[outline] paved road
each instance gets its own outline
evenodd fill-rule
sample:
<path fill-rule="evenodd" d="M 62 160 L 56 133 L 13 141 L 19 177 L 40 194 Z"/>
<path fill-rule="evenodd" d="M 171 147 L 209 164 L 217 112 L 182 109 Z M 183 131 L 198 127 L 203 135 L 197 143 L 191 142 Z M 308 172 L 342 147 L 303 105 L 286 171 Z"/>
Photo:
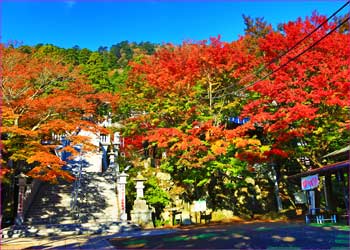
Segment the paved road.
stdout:
<path fill-rule="evenodd" d="M 253 223 L 217 224 L 212 224 L 200 226 L 197 225 L 174 229 L 158 229 L 119 233 L 108 235 L 91 235 L 59 236 L 28 238 L 17 238 L 1 239 L 0 246 L 0 250 L 28 249 L 97 249 L 136 249 L 140 248 L 147 249 L 273 249 L 277 250 L 300 249 L 309 249 L 316 250 L 321 249 L 344 250 L 350 249 L 349 235 L 350 231 L 349 227 L 329 225 L 320 227 L 306 225 L 302 223 L 265 223 L 255 222 Z"/>
<path fill-rule="evenodd" d="M 96 249 L 111 250 L 116 248 L 110 244 L 109 239 L 118 237 L 123 238 L 133 236 L 154 235 L 167 234 L 172 233 L 178 229 L 164 229 L 144 230 L 128 231 L 126 227 L 122 232 L 101 235 L 97 234 L 87 235 L 64 235 L 63 233 L 59 236 L 37 237 L 29 237 L 0 239 L 0 250 L 24 250 L 34 249 L 57 250 L 61 249 L 67 250 L 80 249 L 84 250 L 89 249 Z"/>
<path fill-rule="evenodd" d="M 349 227 L 340 227 L 331 225 L 325 226 L 311 226 L 300 223 L 252 223 L 246 224 L 213 225 L 204 227 L 193 227 L 183 228 L 176 232 L 169 234 L 159 236 L 125 237 L 110 239 L 110 243 L 117 249 L 135 249 L 139 248 L 148 249 L 294 249 L 350 249 L 349 234 Z"/>

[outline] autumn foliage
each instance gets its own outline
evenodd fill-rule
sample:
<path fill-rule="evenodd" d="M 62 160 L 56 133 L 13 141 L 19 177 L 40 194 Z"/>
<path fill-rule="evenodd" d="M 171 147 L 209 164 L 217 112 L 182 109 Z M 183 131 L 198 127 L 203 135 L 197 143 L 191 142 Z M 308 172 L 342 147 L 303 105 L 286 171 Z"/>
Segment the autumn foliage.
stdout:
<path fill-rule="evenodd" d="M 303 51 L 329 33 L 338 23 L 327 23 L 297 47 L 267 67 L 266 72 L 277 71 L 266 79 L 258 82 L 248 89 L 258 94 L 244 106 L 241 116 L 246 117 L 251 117 L 250 122 L 244 126 L 255 124 L 263 128 L 264 133 L 269 139 L 272 146 L 277 154 L 284 157 L 292 157 L 297 150 L 297 141 L 304 141 L 302 155 L 309 157 L 315 166 L 319 166 L 318 158 L 332 150 L 332 146 L 343 141 L 344 130 L 349 122 L 348 116 L 350 77 L 349 66 L 350 48 L 342 45 L 350 42 L 348 33 L 334 32 L 305 53 Z M 264 55 L 263 59 L 266 64 L 279 54 L 287 51 L 290 46 L 303 38 L 324 21 L 326 17 L 314 15 L 306 20 L 299 19 L 295 22 L 284 23 L 282 31 L 271 32 L 264 38 L 259 40 L 259 46 Z M 301 54 L 295 61 L 291 59 Z"/>
<path fill-rule="evenodd" d="M 129 65 L 122 69 L 113 68 L 106 72 L 102 53 L 80 53 L 80 59 L 86 65 L 70 64 L 58 54 L 45 53 L 45 49 L 31 48 L 27 51 L 1 46 L 2 64 L 2 125 L 4 160 L 25 161 L 33 166 L 27 171 L 29 175 L 51 181 L 59 177 L 70 178 L 62 169 L 64 163 L 52 154 L 53 146 L 41 144 L 50 139 L 52 134 L 66 134 L 78 144 L 85 140 L 77 135 L 78 129 L 99 130 L 92 121 L 106 109 L 105 102 L 114 112 L 115 120 L 121 120 L 125 141 L 124 150 L 127 156 L 143 155 L 144 143 L 167 156 L 161 162 L 172 173 L 198 174 L 210 184 L 210 176 L 235 172 L 235 168 L 242 170 L 242 166 L 251 170 L 254 164 L 265 165 L 278 160 L 282 167 L 286 161 L 299 162 L 301 168 L 306 168 L 299 160 L 303 155 L 312 161 L 313 168 L 319 166 L 321 156 L 346 144 L 350 124 L 348 116 L 350 79 L 349 64 L 350 47 L 345 45 L 350 43 L 348 30 L 334 29 L 339 22 L 328 22 L 292 50 L 291 47 L 311 32 L 326 19 L 314 13 L 312 16 L 283 24 L 276 30 L 260 21 L 255 28 L 246 17 L 246 23 L 251 26 L 246 29 L 246 33 L 236 41 L 222 42 L 220 36 L 211 38 L 207 41 L 188 42 L 178 45 L 167 44 L 157 47 L 154 53 L 135 52 L 129 59 Z M 245 124 L 233 124 L 232 117 L 249 118 Z M 203 182 L 188 180 L 191 185 L 204 185 Z M 183 175 L 178 175 L 178 182 L 182 181 Z M 111 89 L 119 94 L 107 93 Z"/>
<path fill-rule="evenodd" d="M 289 158 L 297 160 L 302 156 L 307 156 L 315 167 L 320 165 L 319 157 L 345 143 L 343 137 L 349 124 L 347 113 L 349 105 L 349 47 L 343 45 L 350 42 L 348 32 L 332 31 L 338 23 L 329 21 L 287 54 L 288 49 L 309 34 L 327 18 L 314 14 L 313 16 L 284 24 L 277 30 L 273 30 L 271 26 L 259 27 L 262 34 L 249 32 L 236 41 L 230 43 L 220 41 L 220 37 L 194 43 L 184 43 L 179 46 L 168 45 L 160 49 L 153 55 L 146 56 L 137 62 L 131 63 L 132 68 L 126 87 L 132 97 L 126 97 L 125 102 L 139 103 L 144 115 L 139 116 L 153 126 L 149 131 L 146 139 L 167 151 L 171 155 L 178 158 L 181 163 L 193 167 L 204 167 L 206 160 L 211 161 L 215 160 L 217 155 L 226 155 L 230 146 L 236 148 L 229 157 L 236 157 L 251 164 Z M 227 130 L 228 118 L 235 117 L 249 117 L 248 123 Z"/>
<path fill-rule="evenodd" d="M 33 50 L 31 53 L 26 53 L 12 47 L 1 46 L 2 63 L 1 67 L 2 77 L 2 124 L 1 131 L 4 145 L 3 150 L 4 154 L 3 161 L 10 160 L 15 162 L 26 161 L 32 168 L 23 166 L 16 170 L 24 172 L 30 176 L 48 181 L 54 181 L 60 178 L 72 180 L 72 176 L 61 168 L 66 164 L 53 154 L 54 147 L 61 142 L 53 140 L 52 135 L 64 134 L 74 143 L 81 142 L 76 135 L 79 129 L 97 130 L 97 126 L 86 118 L 96 117 L 97 107 L 106 100 L 110 101 L 114 98 L 105 94 L 97 93 L 80 73 L 78 68 L 73 70 L 69 65 L 65 65 L 60 59 L 41 55 Z M 43 145 L 42 141 L 50 141 L 52 145 Z"/>

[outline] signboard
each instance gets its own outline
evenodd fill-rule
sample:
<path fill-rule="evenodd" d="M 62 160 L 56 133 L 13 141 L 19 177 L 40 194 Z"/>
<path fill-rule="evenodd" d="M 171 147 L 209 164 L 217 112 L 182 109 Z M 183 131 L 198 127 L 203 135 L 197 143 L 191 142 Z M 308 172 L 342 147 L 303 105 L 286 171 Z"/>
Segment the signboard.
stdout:
<path fill-rule="evenodd" d="M 310 190 L 316 188 L 319 184 L 318 174 L 314 175 L 313 175 L 301 178 L 301 184 L 302 190 Z"/>
<path fill-rule="evenodd" d="M 194 212 L 201 212 L 206 211 L 206 201 L 204 200 L 197 200 L 199 201 L 194 201 Z"/>
<path fill-rule="evenodd" d="M 229 121 L 233 123 L 240 124 L 238 125 L 244 124 L 249 121 L 249 118 L 245 118 L 241 119 L 238 117 L 229 117 Z"/>

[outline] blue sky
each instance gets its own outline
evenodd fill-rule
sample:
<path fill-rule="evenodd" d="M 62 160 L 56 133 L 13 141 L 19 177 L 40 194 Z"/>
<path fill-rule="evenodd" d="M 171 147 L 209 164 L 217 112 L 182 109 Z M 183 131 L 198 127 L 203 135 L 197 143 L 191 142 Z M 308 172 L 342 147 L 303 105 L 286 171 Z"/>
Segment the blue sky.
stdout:
<path fill-rule="evenodd" d="M 169 42 L 179 44 L 185 40 L 204 40 L 220 34 L 223 41 L 234 41 L 244 32 L 244 25 L 242 14 L 248 15 L 252 17 L 263 17 L 269 23 L 276 24 L 295 20 L 299 17 L 311 16 L 314 10 L 321 14 L 329 16 L 347 1 L 248 1 L 192 1 L 163 1 L 159 0 L 129 1 L 89 1 L 85 0 L 49 1 L 1 0 L 1 41 L 5 43 L 9 41 L 17 41 L 27 45 L 34 45 L 40 43 L 49 43 L 66 48 L 73 47 L 74 45 L 95 50 L 100 46 L 110 46 L 124 40 L 139 42 L 148 41 L 155 43 Z M 340 14 L 345 14 L 350 8 L 346 7 Z"/>

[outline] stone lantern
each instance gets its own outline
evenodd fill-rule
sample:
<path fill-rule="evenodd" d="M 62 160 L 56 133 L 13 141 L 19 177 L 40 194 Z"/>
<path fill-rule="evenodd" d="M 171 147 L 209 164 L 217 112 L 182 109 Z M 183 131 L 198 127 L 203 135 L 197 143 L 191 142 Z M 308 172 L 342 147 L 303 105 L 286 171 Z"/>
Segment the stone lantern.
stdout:
<path fill-rule="evenodd" d="M 139 172 L 137 176 L 135 179 L 134 179 L 136 183 L 136 199 L 134 202 L 133 209 L 131 212 L 131 221 L 140 225 L 140 226 L 147 227 L 153 227 L 152 216 L 152 209 L 150 209 L 146 202 L 147 201 L 143 199 L 144 195 L 143 193 L 144 185 L 143 185 L 146 180 Z"/>
<path fill-rule="evenodd" d="M 139 172 L 137 176 L 134 180 L 136 181 L 136 199 L 143 199 L 144 195 L 143 191 L 144 187 L 144 185 L 143 185 L 146 180 Z"/>

